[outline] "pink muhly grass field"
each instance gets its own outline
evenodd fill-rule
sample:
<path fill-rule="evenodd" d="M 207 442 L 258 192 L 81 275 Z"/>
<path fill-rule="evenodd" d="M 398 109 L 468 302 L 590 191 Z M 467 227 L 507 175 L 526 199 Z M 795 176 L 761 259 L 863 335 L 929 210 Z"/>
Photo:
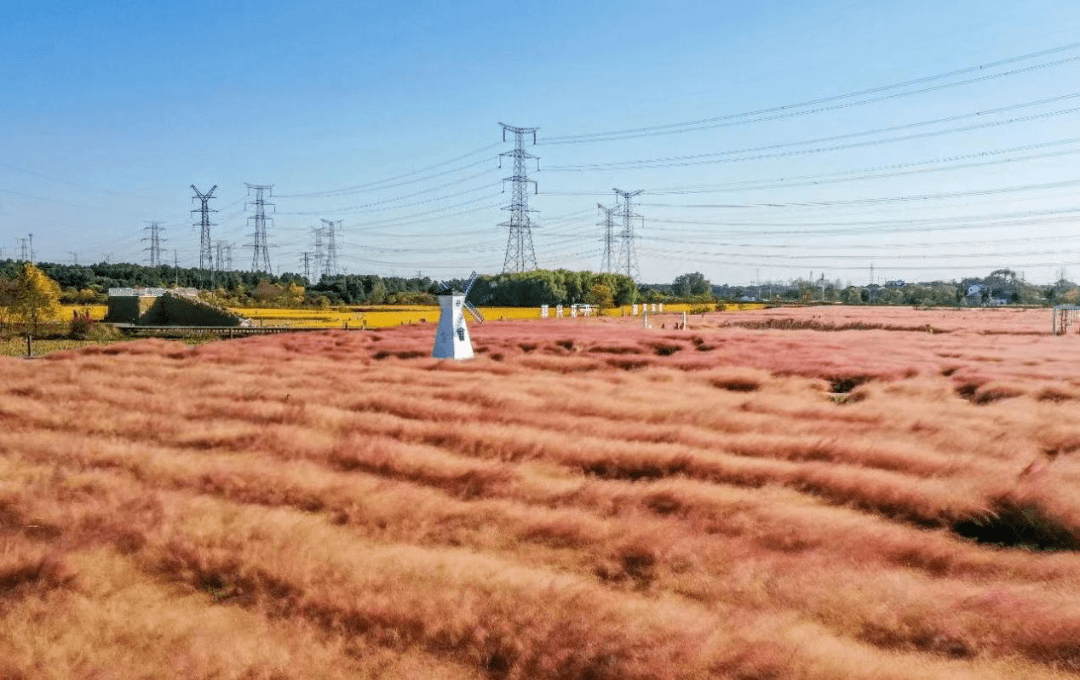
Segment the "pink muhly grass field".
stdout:
<path fill-rule="evenodd" d="M 649 679 L 656 678 L 1057 678 L 1080 671 L 1080 428 L 1080 337 L 1049 335 L 1050 311 L 808 307 L 691 316 L 686 330 L 673 330 L 677 317 L 579 319 L 497 322 L 471 328 L 477 359 L 459 363 L 431 359 L 432 325 L 257 337 L 200 345 L 147 340 L 52 354 L 32 361 L 0 358 L 0 608 L 0 677 L 77 677 Z"/>

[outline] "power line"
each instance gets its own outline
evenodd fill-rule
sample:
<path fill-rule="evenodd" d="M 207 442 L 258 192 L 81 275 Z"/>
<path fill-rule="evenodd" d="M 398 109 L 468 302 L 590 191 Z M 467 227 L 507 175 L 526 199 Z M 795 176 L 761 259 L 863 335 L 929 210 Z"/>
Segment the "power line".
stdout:
<path fill-rule="evenodd" d="M 582 165 L 550 166 L 547 171 L 564 172 L 585 172 L 633 168 L 650 169 L 748 161 L 815 154 L 932 137 L 1039 120 L 1079 112 L 1080 107 L 1075 107 L 1014 118 L 927 132 L 807 149 L 778 152 L 774 150 L 797 146 L 841 140 L 986 115 L 1001 111 L 1039 104 L 1060 99 L 1080 97 L 1080 92 L 1058 98 L 947 118 L 807 140 L 701 154 Z M 739 155 L 762 151 L 770 152 L 746 156 Z"/>
<path fill-rule="evenodd" d="M 803 111 L 792 110 L 845 100 L 986 70 L 1030 59 L 1034 59 L 1080 48 L 1080 42 L 984 64 L 896 83 L 790 104 L 690 121 L 603 132 L 558 136 L 543 139 L 546 144 L 565 144 L 607 141 L 637 137 L 685 132 L 716 127 L 772 120 L 845 108 L 989 80 L 1080 61 L 1080 57 L 1072 57 L 996 74 L 988 75 L 855 102 Z M 778 114 L 765 118 L 766 114 Z"/>
<path fill-rule="evenodd" d="M 747 267 L 760 266 L 776 269 L 792 269 L 805 271 L 806 263 L 792 264 L 787 264 L 772 262 L 753 262 L 713 259 L 697 251 L 689 252 L 658 250 L 657 254 L 670 256 L 676 258 L 681 262 L 697 262 L 717 266 Z M 964 271 L 983 271 L 989 268 L 1001 268 L 1013 265 L 1009 260 L 989 264 L 985 263 L 968 265 L 954 264 L 942 264 L 926 266 L 908 265 L 884 267 L 879 268 L 897 271 L 938 271 L 945 269 Z M 814 264 L 815 268 L 830 271 L 866 271 L 866 265 L 822 265 Z M 1059 266 L 1063 264 L 1073 264 L 1073 262 L 1062 262 L 1039 262 L 1038 266 Z M 866 256 L 862 254 L 859 258 L 865 260 Z M 1060 254 L 1060 250 L 1051 252 Z M 1005 257 L 1013 258 L 1011 254 Z M 829 259 L 823 255 L 823 260 Z"/>
<path fill-rule="evenodd" d="M 895 227 L 882 234 L 897 231 L 931 231 L 976 228 L 992 228 L 1004 226 L 1017 226 L 1053 222 L 1070 222 L 1076 220 L 1080 207 L 1066 207 L 1056 209 L 925 218 L 815 222 L 735 221 L 708 222 L 704 221 L 653 218 L 653 221 L 669 224 L 723 227 L 741 227 L 752 228 L 745 231 L 724 232 L 727 236 L 736 234 L 762 236 L 815 234 L 866 233 L 868 227 Z M 683 227 L 678 231 L 708 234 L 716 234 L 716 230 L 694 230 Z M 803 227 L 802 229 L 771 231 L 762 231 L 771 227 Z M 901 230 L 897 225 L 924 225 Z M 802 244 L 798 247 L 814 247 L 813 244 Z"/>
<path fill-rule="evenodd" d="M 460 182 L 453 182 L 408 195 L 386 200 L 322 210 L 282 212 L 283 215 L 307 216 L 322 214 L 330 214 L 372 212 L 388 211 L 428 204 L 491 188 L 494 184 L 486 184 L 456 192 L 451 195 L 446 195 L 394 206 L 379 208 L 372 207 L 397 202 L 404 199 L 444 188 Z M 470 179 L 491 173 L 493 169 L 489 169 L 465 179 Z"/>
<path fill-rule="evenodd" d="M 526 160 L 536 159 L 537 163 L 537 171 L 539 171 L 539 159 L 524 150 L 524 136 L 531 133 L 535 145 L 537 128 L 522 128 L 500 123 L 503 129 L 503 141 L 505 142 L 508 129 L 515 137 L 515 147 L 513 151 L 500 153 L 500 164 L 503 156 L 511 156 L 514 161 L 513 175 L 503 180 L 512 182 L 512 203 L 502 209 L 510 211 L 510 220 L 499 224 L 508 228 L 508 239 L 503 268 L 503 272 L 522 272 L 538 269 L 532 240 L 530 212 L 536 212 L 529 209 L 527 187 L 531 182 L 538 193 L 538 184 L 528 178 Z"/>
<path fill-rule="evenodd" d="M 742 181 L 715 185 L 650 189 L 650 195 L 680 195 L 768 189 L 798 187 L 887 178 L 917 174 L 922 174 L 983 167 L 1070 155 L 1080 153 L 1080 149 L 1072 149 L 966 163 L 956 162 L 972 159 L 986 158 L 1007 154 L 1079 143 L 1080 138 L 1070 138 L 1048 142 L 944 157 L 822 174 L 793 176 L 789 178 L 774 178 Z M 920 166 L 954 163 L 940 167 L 921 168 Z"/>
<path fill-rule="evenodd" d="M 368 191 L 383 190 L 422 181 L 456 172 L 488 162 L 490 158 L 481 159 L 469 164 L 424 177 L 416 178 L 406 181 L 399 181 L 469 157 L 496 147 L 500 143 L 493 143 L 446 161 L 438 163 L 416 170 L 411 171 L 383 180 L 379 180 L 364 184 L 332 190 L 281 195 L 278 198 L 293 198 L 324 197 Z"/>
<path fill-rule="evenodd" d="M 1056 188 L 1071 187 L 1080 184 L 1080 178 L 1056 182 L 985 189 L 904 196 L 881 197 L 827 201 L 745 204 L 681 204 L 659 203 L 641 204 L 653 207 L 666 207 L 696 209 L 726 209 L 771 208 L 791 209 L 884 204 L 946 199 L 970 196 L 981 196 Z"/>

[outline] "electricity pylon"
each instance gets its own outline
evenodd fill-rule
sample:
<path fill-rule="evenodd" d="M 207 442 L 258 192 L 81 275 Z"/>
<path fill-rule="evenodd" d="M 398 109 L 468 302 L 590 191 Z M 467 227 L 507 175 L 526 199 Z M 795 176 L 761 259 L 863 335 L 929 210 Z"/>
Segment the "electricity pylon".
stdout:
<path fill-rule="evenodd" d="M 193 201 L 197 199 L 201 201 L 201 208 L 190 212 L 201 212 L 201 220 L 197 226 L 201 227 L 200 245 L 199 268 L 204 270 L 213 268 L 213 258 L 210 226 L 217 226 L 209 223 L 209 213 L 218 211 L 210 209 L 208 203 L 217 187 L 217 184 L 204 194 L 191 184 L 192 189 L 197 196 L 191 197 Z"/>
<path fill-rule="evenodd" d="M 622 241 L 622 251 L 620 255 L 620 266 L 625 266 L 625 275 L 635 281 L 639 275 L 638 261 L 634 245 L 633 220 L 642 216 L 632 212 L 631 199 L 644 191 L 642 190 L 630 192 L 614 188 L 623 220 L 623 231 L 619 234 Z"/>
<path fill-rule="evenodd" d="M 539 158 L 528 153 L 524 148 L 524 136 L 532 133 L 535 146 L 537 128 L 522 128 L 500 123 L 503 129 L 503 141 L 506 141 L 506 132 L 510 130 L 515 136 L 515 147 L 513 151 L 500 153 L 500 168 L 502 156 L 511 156 L 514 161 L 513 175 L 503 180 L 512 182 L 512 203 L 502 209 L 510 211 L 510 220 L 499 224 L 508 228 L 508 241 L 503 272 L 523 272 L 537 269 L 537 265 L 531 232 L 530 212 L 537 212 L 528 208 L 527 187 L 530 183 L 534 185 L 534 189 L 538 194 L 538 184 L 528 178 L 526 160 L 536 159 L 537 163 L 537 171 L 539 171 Z"/>
<path fill-rule="evenodd" d="M 604 251 L 602 259 L 600 271 L 604 273 L 614 273 L 615 269 L 614 262 L 618 259 L 615 250 L 614 217 L 618 208 L 608 208 L 597 202 L 598 209 L 604 213 L 604 221 L 598 224 L 605 228 L 603 241 L 604 245 Z"/>
<path fill-rule="evenodd" d="M 144 241 L 149 241 L 148 247 L 143 249 L 149 251 L 150 257 L 150 267 L 156 267 L 162 265 L 161 250 L 161 244 L 166 240 L 159 235 L 163 230 L 157 221 L 147 222 L 148 226 L 143 229 L 150 232 L 149 236 L 141 240 Z"/>
<path fill-rule="evenodd" d="M 265 194 L 271 193 L 272 185 L 254 185 L 245 183 L 249 191 L 255 190 L 255 200 L 250 204 L 254 206 L 255 214 L 247 219 L 254 222 L 253 243 L 248 245 L 253 246 L 253 255 L 251 271 L 258 271 L 261 265 L 264 271 L 272 274 L 268 248 L 266 206 L 274 206 L 265 200 Z M 246 209 L 248 204 L 244 204 Z"/>

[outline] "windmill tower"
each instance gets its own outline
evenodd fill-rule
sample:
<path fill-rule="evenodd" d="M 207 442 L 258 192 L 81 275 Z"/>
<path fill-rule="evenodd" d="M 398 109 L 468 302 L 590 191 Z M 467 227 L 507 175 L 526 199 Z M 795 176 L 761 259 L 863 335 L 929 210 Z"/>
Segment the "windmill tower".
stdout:
<path fill-rule="evenodd" d="M 441 310 L 432 357 L 439 358 L 448 358 L 457 360 L 470 359 L 474 356 L 471 341 L 465 321 L 465 311 L 468 311 L 481 325 L 484 321 L 483 314 L 465 299 L 479 275 L 473 271 L 463 293 L 448 288 L 444 294 L 438 296 Z"/>

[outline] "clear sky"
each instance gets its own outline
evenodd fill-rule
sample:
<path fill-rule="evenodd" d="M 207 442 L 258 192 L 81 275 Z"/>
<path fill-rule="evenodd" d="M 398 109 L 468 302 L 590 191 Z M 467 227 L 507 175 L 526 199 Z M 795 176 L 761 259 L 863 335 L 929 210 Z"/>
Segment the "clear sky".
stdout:
<path fill-rule="evenodd" d="M 22 239 L 32 232 L 38 260 L 58 262 L 147 261 L 146 222 L 162 224 L 166 262 L 198 265 L 199 235 L 190 186 L 215 190 L 213 239 L 233 244 L 233 267 L 250 269 L 252 258 L 247 183 L 273 185 L 270 259 L 275 272 L 301 271 L 302 252 L 314 250 L 313 229 L 322 219 L 341 220 L 338 257 L 343 271 L 445 278 L 503 270 L 510 186 L 499 122 L 541 129 L 529 152 L 540 157 L 539 193 L 530 197 L 536 259 L 543 268 L 600 269 L 603 250 L 598 204 L 614 206 L 613 187 L 635 192 L 635 246 L 642 282 L 669 282 L 680 273 L 699 270 L 714 282 L 740 283 L 812 276 L 856 283 L 877 279 L 960 279 L 1008 266 L 1036 283 L 1080 274 L 1080 4 L 1064 0 L 911 0 L 903 3 L 780 0 L 695 2 L 240 2 L 4 3 L 0 32 L 0 246 L 3 257 L 20 256 Z"/>

